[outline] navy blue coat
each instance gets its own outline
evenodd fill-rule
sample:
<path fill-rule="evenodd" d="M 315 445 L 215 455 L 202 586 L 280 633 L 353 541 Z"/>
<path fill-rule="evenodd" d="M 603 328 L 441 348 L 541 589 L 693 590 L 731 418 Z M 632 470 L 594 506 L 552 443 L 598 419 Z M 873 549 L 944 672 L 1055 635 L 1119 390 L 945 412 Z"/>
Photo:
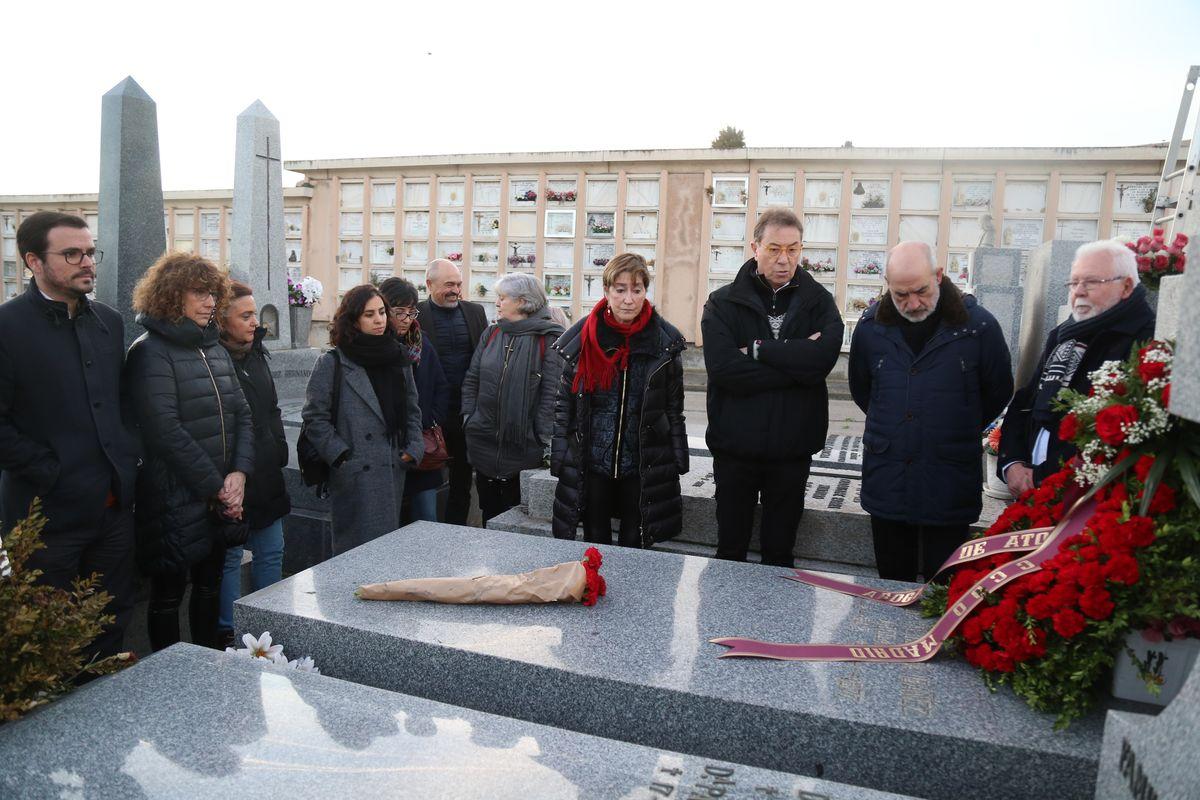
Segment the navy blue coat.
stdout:
<path fill-rule="evenodd" d="M 428 337 L 422 336 L 421 362 L 413 369 L 414 378 L 418 393 L 418 401 L 422 416 L 422 428 L 427 429 L 435 424 L 444 425 L 447 418 L 448 410 L 449 386 L 436 350 Z M 405 496 L 411 496 L 422 491 L 440 487 L 443 481 L 443 471 L 439 469 L 430 471 L 410 470 L 406 477 Z"/>
<path fill-rule="evenodd" d="M 982 431 L 1004 408 L 1014 391 L 1010 355 L 997 321 L 969 295 L 963 295 L 945 278 L 940 286 L 942 321 L 919 355 L 915 356 L 901 333 L 899 315 L 889 295 L 865 311 L 853 334 L 849 367 L 850 390 L 857 405 L 866 413 L 861 504 L 873 516 L 914 524 L 951 525 L 974 523 L 981 513 Z"/>

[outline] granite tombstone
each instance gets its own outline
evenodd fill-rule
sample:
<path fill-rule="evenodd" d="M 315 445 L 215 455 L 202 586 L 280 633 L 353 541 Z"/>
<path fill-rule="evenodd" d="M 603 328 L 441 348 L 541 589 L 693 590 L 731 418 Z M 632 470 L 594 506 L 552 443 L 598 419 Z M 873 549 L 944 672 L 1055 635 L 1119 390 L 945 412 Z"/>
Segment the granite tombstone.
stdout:
<path fill-rule="evenodd" d="M 971 253 L 971 291 L 981 305 L 997 319 L 1003 333 L 1011 355 L 1014 371 L 1019 362 L 1021 329 L 1023 305 L 1023 263 L 1025 251 L 1013 248 L 978 247 Z"/>
<path fill-rule="evenodd" d="M 1075 253 L 1082 242 L 1053 240 L 1044 243 L 1031 251 L 1025 279 L 1020 342 L 1018 346 L 1019 360 L 1013 361 L 1016 365 L 1015 382 L 1018 387 L 1023 386 L 1029 381 L 1036 369 L 1049 332 L 1058 325 L 1060 308 L 1068 303 L 1070 293 L 1066 287 Z"/>

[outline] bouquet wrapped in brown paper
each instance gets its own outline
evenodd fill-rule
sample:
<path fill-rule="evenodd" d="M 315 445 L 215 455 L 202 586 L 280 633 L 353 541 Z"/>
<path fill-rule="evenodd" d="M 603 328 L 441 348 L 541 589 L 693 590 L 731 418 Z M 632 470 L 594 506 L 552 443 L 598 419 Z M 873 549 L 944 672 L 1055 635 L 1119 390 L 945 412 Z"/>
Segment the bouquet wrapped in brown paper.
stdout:
<path fill-rule="evenodd" d="M 594 605 L 599 597 L 606 594 L 606 583 L 599 571 L 603 556 L 595 547 L 586 549 L 584 559 L 560 564 L 514 575 L 486 575 L 460 578 L 448 577 L 407 579 L 360 586 L 355 593 L 363 600 L 391 600 L 422 601 L 455 604 L 523 604 L 527 603 L 578 602 L 586 606 Z"/>

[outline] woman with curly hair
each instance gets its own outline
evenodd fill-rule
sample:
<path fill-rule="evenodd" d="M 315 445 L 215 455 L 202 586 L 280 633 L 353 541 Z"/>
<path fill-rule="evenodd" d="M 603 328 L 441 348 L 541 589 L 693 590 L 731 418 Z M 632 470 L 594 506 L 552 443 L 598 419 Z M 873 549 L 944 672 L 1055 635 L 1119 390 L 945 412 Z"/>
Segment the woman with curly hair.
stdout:
<path fill-rule="evenodd" d="M 191 253 L 166 253 L 146 273 L 134 288 L 133 305 L 146 332 L 131 345 L 126 361 L 127 380 L 143 442 L 144 460 L 138 475 L 135 516 L 137 564 L 151 579 L 148 623 L 151 645 L 156 651 L 179 641 L 179 609 L 190 572 L 193 587 L 188 614 L 194 643 L 216 646 L 220 586 L 226 549 L 220 535 L 225 523 L 241 519 L 246 477 L 253 469 L 254 435 L 251 415 L 227 351 L 221 345 L 214 317 L 228 304 L 229 284 L 226 275 L 208 260 Z"/>
<path fill-rule="evenodd" d="M 386 301 L 378 289 L 368 284 L 347 291 L 330 323 L 330 343 L 335 348 L 319 357 L 309 381 L 302 415 L 307 436 L 324 461 L 330 465 L 329 487 L 334 554 L 340 554 L 400 527 L 406 473 L 421 461 L 424 452 L 421 411 L 408 352 L 390 328 Z M 338 386 L 336 416 L 333 405 L 335 380 Z"/>

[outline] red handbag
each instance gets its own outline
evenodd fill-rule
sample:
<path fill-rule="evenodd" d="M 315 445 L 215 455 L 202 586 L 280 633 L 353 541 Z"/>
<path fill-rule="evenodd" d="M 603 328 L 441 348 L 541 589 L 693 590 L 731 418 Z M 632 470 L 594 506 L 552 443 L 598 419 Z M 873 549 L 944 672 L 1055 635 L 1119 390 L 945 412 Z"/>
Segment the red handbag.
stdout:
<path fill-rule="evenodd" d="M 428 428 L 425 428 L 422 432 L 424 444 L 424 456 L 415 469 L 421 471 L 433 471 L 441 469 L 450 459 L 445 439 L 441 427 L 435 424 Z"/>

